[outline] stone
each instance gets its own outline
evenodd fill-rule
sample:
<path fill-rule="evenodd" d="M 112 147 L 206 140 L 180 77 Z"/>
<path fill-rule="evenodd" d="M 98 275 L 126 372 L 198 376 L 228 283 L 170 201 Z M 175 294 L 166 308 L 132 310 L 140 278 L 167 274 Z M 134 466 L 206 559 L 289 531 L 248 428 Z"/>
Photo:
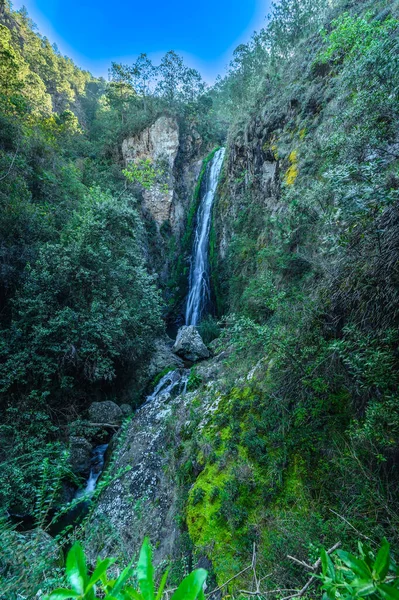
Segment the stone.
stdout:
<path fill-rule="evenodd" d="M 122 413 L 125 418 L 131 415 L 133 411 L 132 407 L 129 404 L 125 403 L 120 405 L 120 410 L 121 408 Z"/>
<path fill-rule="evenodd" d="M 177 523 L 178 507 L 178 496 L 175 482 L 170 476 L 171 470 L 166 467 L 171 464 L 171 459 L 165 452 L 170 431 L 170 417 L 172 413 L 172 405 L 179 409 L 179 422 L 186 423 L 188 416 L 183 403 L 175 399 L 169 402 L 162 394 L 154 400 L 145 404 L 135 412 L 134 418 L 130 421 L 115 454 L 115 473 L 120 471 L 121 475 L 112 480 L 102 493 L 92 512 L 86 532 L 90 532 L 85 543 L 86 555 L 90 564 L 94 565 L 98 555 L 102 557 L 118 554 L 121 548 L 130 556 L 134 556 L 138 551 L 145 536 L 150 536 L 154 551 L 154 560 L 155 564 L 168 560 L 179 554 L 181 548 L 180 529 Z M 107 536 L 108 531 L 113 533 Z"/>
<path fill-rule="evenodd" d="M 76 474 L 88 477 L 90 473 L 92 446 L 84 437 L 72 436 L 70 439 L 70 460 L 71 470 Z"/>
<path fill-rule="evenodd" d="M 123 418 L 123 413 L 121 409 L 115 402 L 111 401 L 103 401 L 101 402 L 95 402 L 90 405 L 89 410 L 89 417 L 91 422 L 97 424 L 120 424 Z"/>
<path fill-rule="evenodd" d="M 175 343 L 172 349 L 174 353 L 186 360 L 193 362 L 204 359 L 209 358 L 210 354 L 201 337 L 195 326 L 184 326 L 179 329 Z"/>
<path fill-rule="evenodd" d="M 163 170 L 167 190 L 163 184 L 156 183 L 149 189 L 143 190 L 143 209 L 150 213 L 159 228 L 165 221 L 169 222 L 171 217 L 175 181 L 174 176 L 175 161 L 179 150 L 179 127 L 177 121 L 173 118 L 162 115 L 149 127 L 136 136 L 125 139 L 122 144 L 122 154 L 127 166 L 132 162 L 136 163 L 142 160 L 149 159 Z"/>
<path fill-rule="evenodd" d="M 157 339 L 154 344 L 155 349 L 147 369 L 148 371 L 148 379 L 153 380 L 155 376 L 169 368 L 179 369 L 184 368 L 184 364 L 181 358 L 178 357 L 172 350 L 173 340 L 167 336 Z"/>

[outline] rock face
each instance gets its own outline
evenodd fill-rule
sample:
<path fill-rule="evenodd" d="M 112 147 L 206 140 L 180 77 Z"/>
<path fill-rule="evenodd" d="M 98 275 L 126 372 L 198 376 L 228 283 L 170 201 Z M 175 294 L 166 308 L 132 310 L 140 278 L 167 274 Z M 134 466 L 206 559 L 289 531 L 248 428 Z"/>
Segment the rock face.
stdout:
<path fill-rule="evenodd" d="M 92 423 L 101 424 L 120 424 L 123 418 L 123 413 L 120 407 L 115 403 L 111 401 L 103 401 L 101 402 L 95 402 L 90 405 L 89 410 L 89 416 Z"/>
<path fill-rule="evenodd" d="M 159 229 L 165 222 L 169 224 L 174 234 L 179 238 L 184 233 L 187 211 L 190 205 L 195 184 L 201 169 L 202 159 L 209 149 L 203 147 L 203 140 L 196 130 L 190 129 L 182 134 L 179 129 L 177 121 L 169 116 L 162 115 L 152 125 L 137 135 L 125 139 L 122 144 L 122 154 L 126 165 L 133 162 L 149 159 L 163 170 L 167 192 L 162 185 L 154 185 L 151 190 L 143 190 L 143 210 L 153 217 Z"/>
<path fill-rule="evenodd" d="M 247 124 L 244 128 L 237 131 L 228 148 L 227 153 L 226 177 L 220 199 L 215 206 L 216 237 L 218 241 L 218 258 L 223 262 L 226 258 L 228 249 L 233 235 L 235 223 L 242 208 L 242 193 L 250 187 L 253 200 L 265 209 L 277 214 L 284 208 L 279 202 L 281 161 L 278 156 L 273 135 L 273 125 L 268 120 L 267 115 L 256 114 Z"/>
<path fill-rule="evenodd" d="M 91 466 L 91 459 L 92 445 L 83 437 L 72 436 L 70 439 L 70 463 L 72 471 L 77 474 L 87 477 L 89 475 Z"/>
<path fill-rule="evenodd" d="M 166 116 L 160 116 L 152 126 L 144 130 L 137 136 L 125 139 L 122 144 L 122 154 L 127 165 L 132 162 L 136 162 L 147 159 L 151 159 L 155 166 L 163 170 L 167 191 L 161 183 L 157 183 L 148 190 L 143 190 L 143 208 L 150 213 L 159 227 L 166 221 L 170 222 L 175 182 L 174 172 L 175 162 L 179 148 L 179 128 L 176 120 Z"/>
<path fill-rule="evenodd" d="M 183 368 L 184 366 L 182 359 L 177 356 L 172 350 L 173 340 L 166 336 L 161 338 L 155 342 L 155 351 L 148 367 L 148 375 L 150 379 L 152 379 L 167 368 L 172 367 L 179 369 Z"/>
<path fill-rule="evenodd" d="M 94 564 L 99 553 L 102 557 L 123 554 L 129 560 L 137 553 L 145 536 L 149 536 L 153 547 L 155 564 L 171 559 L 178 560 L 187 554 L 178 524 L 178 518 L 181 502 L 177 471 L 185 461 L 185 457 L 175 453 L 183 439 L 187 439 L 188 432 L 202 427 L 202 420 L 207 420 L 217 407 L 212 389 L 222 372 L 222 364 L 217 356 L 197 366 L 197 371 L 205 378 L 205 371 L 209 372 L 212 379 L 201 393 L 199 410 L 197 392 L 187 392 L 173 398 L 168 394 L 160 394 L 137 410 L 127 428 L 122 435 L 114 437 L 112 456 L 112 475 L 121 472 L 121 476 L 114 480 L 104 489 L 92 514 L 89 525 L 85 529 L 87 537 L 85 544 L 88 559 Z M 193 415 L 200 416 L 201 422 L 198 426 L 192 421 Z"/>
<path fill-rule="evenodd" d="M 117 460 L 114 471 L 130 467 L 120 478 L 112 482 L 103 492 L 91 519 L 90 528 L 90 539 L 86 544 L 90 560 L 94 561 L 99 550 L 102 555 L 113 555 L 116 549 L 123 548 L 128 556 L 133 556 L 140 546 L 145 536 L 149 534 L 154 550 L 154 557 L 157 562 L 176 555 L 178 546 L 179 530 L 175 518 L 177 513 L 175 484 L 165 468 L 170 460 L 166 453 L 168 430 L 168 418 L 172 413 L 172 404 L 165 404 L 165 398 L 161 396 L 148 403 L 137 411 L 124 436 L 125 442 L 116 450 Z M 106 530 L 109 535 L 103 535 Z"/>
<path fill-rule="evenodd" d="M 209 358 L 210 354 L 195 326 L 184 326 L 179 329 L 175 343 L 173 347 L 173 352 L 185 359 L 194 362 L 202 359 Z"/>

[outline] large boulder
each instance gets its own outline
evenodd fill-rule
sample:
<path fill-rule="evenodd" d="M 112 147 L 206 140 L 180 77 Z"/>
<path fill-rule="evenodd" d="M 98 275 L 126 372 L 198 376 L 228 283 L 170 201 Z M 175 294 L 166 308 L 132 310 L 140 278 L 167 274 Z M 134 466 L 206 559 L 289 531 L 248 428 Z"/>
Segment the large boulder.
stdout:
<path fill-rule="evenodd" d="M 184 326 L 179 329 L 175 343 L 172 349 L 174 353 L 186 360 L 193 362 L 203 359 L 209 358 L 210 354 L 201 337 L 195 326 Z"/>
<path fill-rule="evenodd" d="M 184 368 L 184 364 L 181 358 L 178 357 L 172 350 L 173 344 L 173 340 L 166 336 L 155 341 L 155 349 L 147 369 L 148 373 L 148 377 L 151 381 L 155 376 L 169 368 L 178 369 Z"/>
<path fill-rule="evenodd" d="M 91 466 L 91 460 L 92 446 L 84 437 L 72 436 L 70 439 L 70 462 L 71 470 L 75 473 L 86 477 L 89 475 Z"/>
<path fill-rule="evenodd" d="M 119 425 L 123 419 L 123 413 L 121 409 L 117 404 L 112 401 L 102 401 L 100 402 L 94 402 L 90 405 L 89 410 L 89 415 L 90 421 L 94 424 L 101 424 L 105 425 L 109 424 L 114 425 Z"/>

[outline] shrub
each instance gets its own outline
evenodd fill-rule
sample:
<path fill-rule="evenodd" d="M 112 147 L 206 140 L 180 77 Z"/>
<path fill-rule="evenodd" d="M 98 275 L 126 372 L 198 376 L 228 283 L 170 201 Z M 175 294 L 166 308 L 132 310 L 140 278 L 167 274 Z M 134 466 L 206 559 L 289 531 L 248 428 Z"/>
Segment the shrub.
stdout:
<path fill-rule="evenodd" d="M 80 543 L 75 543 L 68 554 L 66 564 L 66 575 L 71 588 L 58 588 L 45 598 L 48 600 L 58 600 L 70 598 L 76 598 L 84 600 L 92 600 L 99 598 L 114 600 L 161 600 L 166 583 L 169 569 L 163 574 L 157 593 L 155 589 L 154 578 L 154 568 L 152 562 L 152 555 L 149 541 L 146 537 L 142 545 L 136 569 L 132 569 L 132 562 L 125 568 L 116 579 L 108 577 L 107 572 L 116 561 L 112 558 L 98 559 L 94 572 L 90 575 L 87 569 L 85 556 Z M 208 573 L 203 569 L 197 569 L 182 581 L 172 596 L 170 600 L 205 600 L 203 589 Z M 131 582 L 133 578 L 138 582 L 133 586 Z"/>
<path fill-rule="evenodd" d="M 213 340 L 218 338 L 220 334 L 220 328 L 219 323 L 211 316 L 209 315 L 203 319 L 198 327 L 198 330 L 203 340 L 206 345 L 210 344 Z"/>
<path fill-rule="evenodd" d="M 358 545 L 359 553 L 355 555 L 343 550 L 338 550 L 331 560 L 324 549 L 321 554 L 322 570 L 321 579 L 323 583 L 322 587 L 324 591 L 323 600 L 334 600 L 344 596 L 350 598 L 362 598 L 367 597 L 373 600 L 397 600 L 399 596 L 398 584 L 399 578 L 399 568 L 390 554 L 390 546 L 385 537 L 376 555 L 372 550 L 371 547 L 360 541 Z"/>

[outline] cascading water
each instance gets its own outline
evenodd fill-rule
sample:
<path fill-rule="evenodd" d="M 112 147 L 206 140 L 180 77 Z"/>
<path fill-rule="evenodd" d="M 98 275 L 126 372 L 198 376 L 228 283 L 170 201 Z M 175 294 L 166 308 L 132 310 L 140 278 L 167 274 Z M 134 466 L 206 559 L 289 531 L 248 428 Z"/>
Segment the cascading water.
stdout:
<path fill-rule="evenodd" d="M 206 176 L 206 190 L 201 200 L 197 215 L 197 224 L 195 234 L 189 280 L 189 292 L 187 302 L 185 320 L 187 325 L 198 325 L 203 313 L 210 301 L 209 266 L 209 239 L 211 220 L 211 212 L 215 196 L 220 173 L 222 166 L 225 153 L 225 148 L 221 148 L 215 154 L 208 168 Z"/>
<path fill-rule="evenodd" d="M 189 369 L 175 369 L 177 370 L 170 371 L 164 376 L 161 379 L 150 396 L 147 397 L 145 404 L 151 401 L 156 399 L 160 395 L 172 394 L 173 391 L 177 391 L 178 394 L 186 392 L 189 373 Z"/>
<path fill-rule="evenodd" d="M 94 448 L 91 459 L 91 468 L 88 480 L 87 480 L 85 489 L 77 492 L 75 497 L 78 498 L 83 496 L 87 494 L 91 494 L 94 490 L 96 486 L 97 481 L 104 468 L 105 456 L 106 451 L 108 447 L 108 444 L 103 444 Z"/>

